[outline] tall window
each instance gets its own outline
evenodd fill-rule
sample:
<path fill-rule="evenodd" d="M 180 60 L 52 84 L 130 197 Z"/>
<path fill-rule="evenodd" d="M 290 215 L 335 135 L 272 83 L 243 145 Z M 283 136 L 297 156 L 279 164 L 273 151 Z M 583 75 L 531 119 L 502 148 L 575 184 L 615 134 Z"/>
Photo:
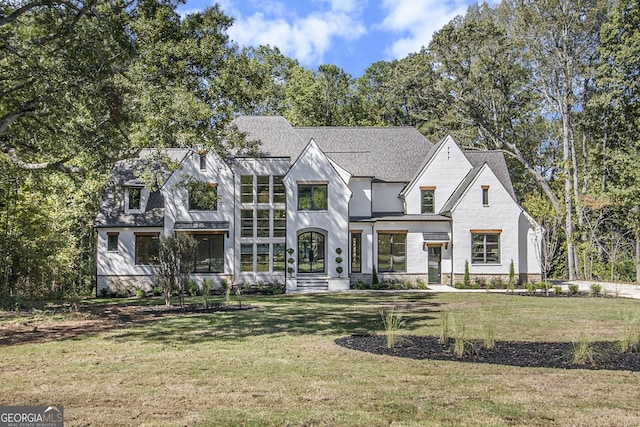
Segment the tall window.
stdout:
<path fill-rule="evenodd" d="M 250 272 L 253 271 L 253 244 L 242 244 L 241 247 L 241 258 L 240 256 L 241 271 L 246 271 Z"/>
<path fill-rule="evenodd" d="M 500 231 L 488 232 L 476 231 L 472 231 L 472 263 L 481 264 L 500 264 Z"/>
<path fill-rule="evenodd" d="M 269 244 L 257 244 L 256 247 L 257 251 L 256 264 L 256 272 L 268 272 L 269 270 L 270 259 L 269 252 Z"/>
<path fill-rule="evenodd" d="M 118 248 L 119 234 L 114 232 L 111 232 L 107 233 L 107 251 L 110 252 L 117 252 Z"/>
<path fill-rule="evenodd" d="M 135 187 L 128 187 L 128 209 L 133 210 L 137 210 L 141 209 L 141 188 Z"/>
<path fill-rule="evenodd" d="M 327 184 L 298 184 L 298 210 L 326 210 L 328 206 L 327 197 Z"/>
<path fill-rule="evenodd" d="M 224 271 L 224 236 L 221 234 L 193 234 L 192 237 L 197 241 L 194 266 L 194 272 L 215 273 L 220 273 Z"/>
<path fill-rule="evenodd" d="M 206 170 L 206 154 L 200 154 L 199 157 L 199 169 L 203 171 Z"/>
<path fill-rule="evenodd" d="M 489 204 L 489 186 L 482 186 L 482 202 L 483 206 L 488 206 Z"/>
<path fill-rule="evenodd" d="M 378 233 L 378 271 L 383 272 L 402 272 L 406 271 L 406 232 L 396 233 Z"/>
<path fill-rule="evenodd" d="M 159 255 L 159 233 L 152 233 L 148 234 L 135 234 L 135 265 L 142 265 L 157 264 Z"/>
<path fill-rule="evenodd" d="M 242 209 L 241 212 L 241 237 L 253 237 L 254 233 L 253 229 L 254 225 L 253 210 L 251 209 Z"/>
<path fill-rule="evenodd" d="M 273 272 L 285 272 L 285 257 L 286 259 L 285 250 L 285 243 L 273 243 Z"/>
<path fill-rule="evenodd" d="M 213 211 L 217 210 L 217 203 L 218 199 L 217 192 L 217 184 L 213 183 L 197 182 L 193 182 L 188 185 L 189 201 L 188 199 L 189 206 L 189 210 L 208 211 Z"/>
<path fill-rule="evenodd" d="M 256 232 L 256 237 L 269 237 L 269 209 L 257 209 Z"/>
<path fill-rule="evenodd" d="M 435 209 L 435 187 L 421 187 L 421 213 L 425 214 L 426 213 L 434 213 Z"/>
<path fill-rule="evenodd" d="M 241 203 L 253 203 L 253 175 L 242 175 L 241 178 Z"/>
<path fill-rule="evenodd" d="M 282 180 L 284 176 L 273 176 L 273 203 L 285 203 L 286 199 L 285 188 Z"/>
<path fill-rule="evenodd" d="M 361 240 L 362 233 L 351 233 L 351 272 L 356 273 L 361 273 Z"/>
<path fill-rule="evenodd" d="M 286 210 L 273 210 L 273 237 L 286 237 Z"/>
<path fill-rule="evenodd" d="M 257 203 L 270 203 L 270 178 L 267 174 L 266 176 L 257 176 Z"/>

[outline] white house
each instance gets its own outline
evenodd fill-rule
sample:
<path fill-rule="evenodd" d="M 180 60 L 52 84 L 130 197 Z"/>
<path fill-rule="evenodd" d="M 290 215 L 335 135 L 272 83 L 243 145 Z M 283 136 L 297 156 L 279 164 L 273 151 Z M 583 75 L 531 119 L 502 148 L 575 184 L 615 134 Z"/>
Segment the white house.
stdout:
<path fill-rule="evenodd" d="M 503 155 L 495 151 L 463 151 L 449 135 L 434 145 L 412 127 L 317 127 L 294 128 L 282 117 L 238 117 L 233 123 L 252 140 L 260 140 L 260 157 L 235 156 L 224 160 L 213 154 L 184 149 L 166 150 L 167 154 L 181 164 L 177 171 L 164 171 L 164 185 L 152 192 L 136 177 L 136 169 L 154 152 L 145 150 L 138 159 L 117 162 L 95 221 L 97 232 L 97 289 L 127 286 L 150 286 L 155 282 L 154 267 L 160 237 L 179 232 L 191 234 L 198 242 L 192 278 L 200 281 L 210 277 L 217 285 L 225 277 L 230 283 L 285 282 L 288 292 L 306 288 L 347 289 L 353 281 L 371 281 L 375 271 L 380 280 L 394 279 L 451 285 L 463 279 L 466 263 L 472 277 L 507 278 L 512 264 L 520 281 L 540 280 L 540 226 L 518 205 Z M 192 185 L 200 185 L 216 202 L 208 204 L 189 197 Z"/>

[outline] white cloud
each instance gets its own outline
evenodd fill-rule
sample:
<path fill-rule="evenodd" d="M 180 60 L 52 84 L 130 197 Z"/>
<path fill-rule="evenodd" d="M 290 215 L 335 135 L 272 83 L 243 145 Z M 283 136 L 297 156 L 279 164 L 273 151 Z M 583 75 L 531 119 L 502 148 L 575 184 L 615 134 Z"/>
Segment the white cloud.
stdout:
<path fill-rule="evenodd" d="M 244 46 L 252 46 L 265 45 L 277 46 L 284 54 L 295 58 L 305 65 L 317 65 L 321 63 L 325 54 L 331 47 L 334 39 L 339 38 L 347 40 L 355 40 L 366 33 L 366 28 L 360 19 L 360 0 L 323 0 L 319 2 L 310 2 L 316 9 L 308 11 L 305 16 L 300 16 L 294 12 L 288 12 L 283 2 L 272 1 L 260 4 L 259 11 L 247 16 L 243 16 L 235 9 L 232 14 L 235 19 L 233 26 L 229 29 L 228 33 L 233 40 Z M 329 10 L 318 10 L 319 6 L 330 4 Z"/>
<path fill-rule="evenodd" d="M 436 0 L 383 0 L 381 6 L 386 12 L 386 16 L 379 28 L 390 33 L 406 34 L 407 35 L 395 40 L 387 49 L 387 53 L 391 60 L 405 57 L 410 53 L 419 51 L 422 47 L 428 45 L 434 33 L 440 29 L 458 15 L 465 14 L 468 6 L 466 2 L 459 0 L 450 1 Z"/>

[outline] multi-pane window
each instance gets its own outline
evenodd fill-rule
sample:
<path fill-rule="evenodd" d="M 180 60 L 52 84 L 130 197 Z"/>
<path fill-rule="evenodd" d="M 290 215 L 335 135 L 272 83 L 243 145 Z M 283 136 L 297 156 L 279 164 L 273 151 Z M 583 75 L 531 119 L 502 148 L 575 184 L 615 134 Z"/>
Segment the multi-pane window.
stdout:
<path fill-rule="evenodd" d="M 241 237 L 253 237 L 254 233 L 253 229 L 254 225 L 253 209 L 242 209 L 241 212 Z"/>
<path fill-rule="evenodd" d="M 351 233 L 351 272 L 356 273 L 361 273 L 361 247 L 362 233 Z"/>
<path fill-rule="evenodd" d="M 256 230 L 256 237 L 269 237 L 269 209 L 257 209 Z"/>
<path fill-rule="evenodd" d="M 107 233 L 107 251 L 112 252 L 117 252 L 118 250 L 119 234 L 117 233 Z"/>
<path fill-rule="evenodd" d="M 194 272 L 215 273 L 221 273 L 224 269 L 224 236 L 221 234 L 193 234 L 192 236 L 197 242 L 195 254 L 194 267 Z"/>
<path fill-rule="evenodd" d="M 489 186 L 482 186 L 482 202 L 483 206 L 488 206 L 489 204 Z"/>
<path fill-rule="evenodd" d="M 159 255 L 159 233 L 152 233 L 148 234 L 135 234 L 135 264 L 140 265 L 157 264 Z"/>
<path fill-rule="evenodd" d="M 266 176 L 257 176 L 257 203 L 270 203 L 270 178 L 267 174 Z"/>
<path fill-rule="evenodd" d="M 253 203 L 253 175 L 242 175 L 241 178 L 241 203 Z"/>
<path fill-rule="evenodd" d="M 240 261 L 241 271 L 246 271 L 250 272 L 253 271 L 253 244 L 241 244 L 241 252 Z"/>
<path fill-rule="evenodd" d="M 286 199 L 285 188 L 283 181 L 283 176 L 273 176 L 273 203 L 285 203 Z"/>
<path fill-rule="evenodd" d="M 128 187 L 128 209 L 133 210 L 139 210 L 141 207 L 141 188 L 135 187 Z"/>
<path fill-rule="evenodd" d="M 273 210 L 273 237 L 286 237 L 286 210 Z"/>
<path fill-rule="evenodd" d="M 189 210 L 208 211 L 213 211 L 217 210 L 217 202 L 218 198 L 217 193 L 217 184 L 213 183 L 197 182 L 193 182 L 188 185 L 189 201 L 188 199 L 189 206 Z"/>
<path fill-rule="evenodd" d="M 273 243 L 273 272 L 285 272 L 285 260 L 286 256 L 285 251 L 285 243 Z"/>
<path fill-rule="evenodd" d="M 256 264 L 256 272 L 268 272 L 269 270 L 270 259 L 269 252 L 269 244 L 257 244 L 256 247 L 257 251 Z"/>
<path fill-rule="evenodd" d="M 472 232 L 472 263 L 479 264 L 496 264 L 500 263 L 500 232 Z"/>
<path fill-rule="evenodd" d="M 421 213 L 425 214 L 426 213 L 434 213 L 435 209 L 435 188 L 427 187 L 423 187 L 421 190 Z"/>
<path fill-rule="evenodd" d="M 406 271 L 406 232 L 396 233 L 381 233 L 378 234 L 378 271 L 383 272 L 402 272 Z"/>
<path fill-rule="evenodd" d="M 298 210 L 326 210 L 328 206 L 327 197 L 328 195 L 327 184 L 298 184 Z"/>

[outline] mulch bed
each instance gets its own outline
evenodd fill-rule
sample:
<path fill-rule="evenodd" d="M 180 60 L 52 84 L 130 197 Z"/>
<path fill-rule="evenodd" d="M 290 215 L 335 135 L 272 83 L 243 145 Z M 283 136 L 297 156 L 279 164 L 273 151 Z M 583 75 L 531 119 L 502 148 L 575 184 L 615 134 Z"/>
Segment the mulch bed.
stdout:
<path fill-rule="evenodd" d="M 483 341 L 466 341 L 464 355 L 460 358 L 456 356 L 454 349 L 455 344 L 453 338 L 442 344 L 436 336 L 402 336 L 401 340 L 393 348 L 388 349 L 385 335 L 353 335 L 339 338 L 335 341 L 338 345 L 350 349 L 380 355 L 385 355 L 422 360 L 435 360 L 495 364 L 525 367 L 538 367 L 568 369 L 586 369 L 640 371 L 640 353 L 636 352 L 620 353 L 618 342 L 591 342 L 594 362 L 582 364 L 573 364 L 574 344 L 565 342 L 530 342 L 496 341 L 493 349 L 487 349 Z"/>

